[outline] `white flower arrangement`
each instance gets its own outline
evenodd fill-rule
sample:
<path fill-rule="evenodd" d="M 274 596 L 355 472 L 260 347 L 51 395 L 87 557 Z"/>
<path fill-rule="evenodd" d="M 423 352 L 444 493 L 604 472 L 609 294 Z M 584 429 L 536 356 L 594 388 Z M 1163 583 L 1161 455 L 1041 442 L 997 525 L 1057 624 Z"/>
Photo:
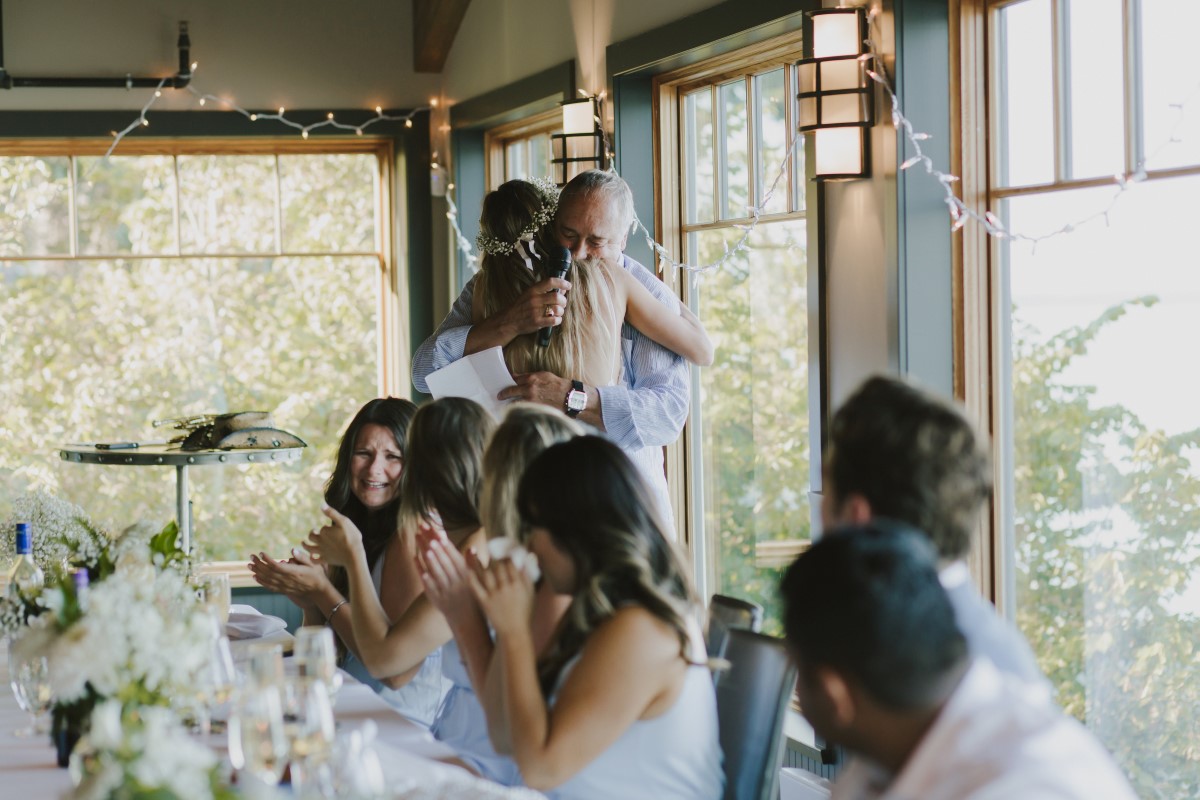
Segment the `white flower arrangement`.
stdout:
<path fill-rule="evenodd" d="M 494 256 L 511 254 L 517 251 L 521 242 L 530 242 L 541 228 L 552 221 L 556 212 L 559 198 L 559 188 L 547 178 L 532 178 L 527 181 L 532 184 L 540 199 L 540 206 L 527 226 L 523 228 L 514 241 L 502 241 L 481 231 L 476 238 L 476 246 L 483 253 Z"/>
<path fill-rule="evenodd" d="M 166 705 L 173 696 L 192 692 L 198 676 L 211 656 L 215 629 L 191 586 L 179 571 L 155 568 L 148 548 L 129 548 L 120 555 L 113 573 L 90 589 L 83 609 L 64 584 L 45 589 L 40 600 L 49 612 L 33 618 L 13 643 L 14 651 L 23 656 L 43 655 L 48 658 L 55 703 L 68 705 L 94 697 L 119 699 L 126 706 Z"/>
<path fill-rule="evenodd" d="M 98 704 L 91 717 L 90 732 L 78 742 L 71 758 L 72 779 L 76 785 L 66 800 L 121 800 L 145 797 L 182 800 L 211 800 L 232 795 L 219 781 L 218 758 L 210 748 L 189 735 L 179 717 L 169 708 L 148 707 L 133 711 L 122 708 L 119 701 L 111 700 Z"/>
<path fill-rule="evenodd" d="M 5 522 L 0 540 L 0 563 L 9 564 L 15 556 L 15 540 L 13 532 L 18 521 L 31 524 L 34 561 L 47 573 L 62 566 L 69 558 L 85 557 L 104 543 L 95 537 L 99 531 L 82 508 L 43 491 L 22 494 L 14 501 L 12 516 Z"/>

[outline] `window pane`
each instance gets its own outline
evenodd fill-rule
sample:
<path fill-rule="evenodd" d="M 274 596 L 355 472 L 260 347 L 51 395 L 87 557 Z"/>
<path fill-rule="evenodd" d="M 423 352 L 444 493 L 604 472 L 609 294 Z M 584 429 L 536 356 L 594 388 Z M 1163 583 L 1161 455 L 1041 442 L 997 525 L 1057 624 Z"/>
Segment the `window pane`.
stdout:
<path fill-rule="evenodd" d="M 512 180 L 528 177 L 528 159 L 527 155 L 528 149 L 526 141 L 522 139 L 508 143 L 505 149 L 505 180 Z"/>
<path fill-rule="evenodd" d="M 764 213 L 783 213 L 787 211 L 788 179 L 786 172 L 780 175 L 790 139 L 785 117 L 786 102 L 784 68 L 754 77 L 754 82 L 757 99 L 756 129 L 757 133 L 757 199 L 760 204 L 772 188 L 772 184 L 778 179 L 770 198 L 764 205 Z"/>
<path fill-rule="evenodd" d="M 1121 57 L 1117 57 L 1122 51 L 1122 0 L 1069 0 L 1070 98 L 1072 174 L 1068 177 L 1085 178 L 1124 172 L 1123 74 Z"/>
<path fill-rule="evenodd" d="M 1195 679 L 1196 627 L 1200 612 L 1200 424 L 1196 411 L 1197 372 L 1186 354 L 1200 338 L 1200 287 L 1192 262 L 1179 254 L 1192 252 L 1195 198 L 1200 192 L 1200 177 L 1148 182 L 1124 196 L 1109 214 L 1110 226 L 1094 223 L 1039 244 L 1035 254 L 1021 244 L 1008 248 L 1012 292 L 1011 469 L 1015 481 L 1012 509 L 1017 616 L 1064 708 L 1089 726 L 1120 761 L 1140 797 L 1185 797 L 1200 783 L 1200 763 L 1193 757 L 1200 739 L 1191 714 L 1169 711 L 1200 707 L 1200 684 Z M 1027 232 L 1057 228 L 1109 204 L 1111 188 L 1010 199 L 1012 229 Z"/>
<path fill-rule="evenodd" d="M 77 157 L 76 162 L 76 180 L 79 254 L 159 254 L 176 252 L 175 189 L 174 159 L 170 156 L 114 156 L 105 159 L 100 157 Z"/>
<path fill-rule="evenodd" d="M 272 253 L 276 251 L 276 176 L 274 156 L 228 156 L 203 155 L 177 157 L 180 186 L 182 249 L 183 253 Z"/>
<path fill-rule="evenodd" d="M 685 194 L 685 218 L 688 223 L 711 222 L 714 218 L 714 146 L 712 112 L 712 93 L 708 87 L 684 96 L 684 153 L 683 178 Z"/>
<path fill-rule="evenodd" d="M 719 191 L 721 219 L 747 217 L 749 201 L 748 116 L 745 80 L 739 80 L 718 87 L 719 100 L 721 111 L 720 122 L 722 134 L 722 148 L 718 160 Z"/>
<path fill-rule="evenodd" d="M 550 137 L 548 133 L 542 133 L 533 135 L 529 140 L 531 158 L 530 177 L 538 177 L 543 178 L 550 177 L 552 173 L 550 161 L 551 157 L 550 150 Z"/>
<path fill-rule="evenodd" d="M 1054 179 L 1053 75 L 1049 0 L 1028 0 L 1002 8 L 998 13 L 1001 35 L 1001 60 L 999 118 L 1001 133 L 999 185 L 1006 186 L 1046 183 Z"/>
<path fill-rule="evenodd" d="M 69 157 L 0 157 L 0 204 L 0 256 L 64 254 L 69 252 Z"/>
<path fill-rule="evenodd" d="M 146 441 L 164 436 L 149 425 L 155 419 L 226 410 L 268 410 L 278 426 L 296 433 L 310 445 L 300 461 L 286 465 L 205 466 L 190 470 L 197 545 L 201 558 L 240 559 L 259 549 L 281 556 L 317 519 L 323 483 L 330 473 L 338 434 L 364 400 L 376 395 L 378 260 L 374 257 L 267 260 L 205 259 L 74 262 L 0 262 L 0 316 L 5 319 L 6 378 L 0 385 L 0 517 L 7 516 L 13 498 L 24 490 L 43 489 L 81 505 L 100 522 L 118 530 L 141 518 L 161 524 L 174 517 L 174 469 L 117 468 L 65 463 L 56 458 L 56 448 L 66 442 L 132 439 Z"/>
<path fill-rule="evenodd" d="M 366 252 L 375 250 L 377 158 L 371 154 L 307 154 L 279 156 L 281 195 L 283 206 L 283 250 L 292 253 L 352 251 Z"/>
<path fill-rule="evenodd" d="M 700 372 L 700 400 L 692 406 L 704 447 L 693 468 L 703 497 L 705 542 L 716 580 L 713 590 L 762 603 L 767 610 L 766 630 L 781 633 L 777 587 L 781 572 L 797 553 L 797 545 L 808 541 L 810 523 L 807 484 L 809 458 L 806 248 L 804 220 L 762 223 L 755 231 L 753 252 L 742 251 L 717 271 L 704 276 L 696 290 L 698 311 L 716 345 L 716 363 Z M 710 263 L 723 255 L 723 244 L 733 245 L 741 230 L 695 232 L 689 236 L 690 251 L 702 263 Z"/>
<path fill-rule="evenodd" d="M 1196 92 L 1196 75 L 1192 48 L 1196 33 L 1200 26 L 1200 4 L 1175 0 L 1142 0 L 1143 47 L 1143 76 L 1147 167 L 1153 169 L 1200 164 L 1200 97 Z M 1183 103 L 1183 109 L 1171 107 Z"/>

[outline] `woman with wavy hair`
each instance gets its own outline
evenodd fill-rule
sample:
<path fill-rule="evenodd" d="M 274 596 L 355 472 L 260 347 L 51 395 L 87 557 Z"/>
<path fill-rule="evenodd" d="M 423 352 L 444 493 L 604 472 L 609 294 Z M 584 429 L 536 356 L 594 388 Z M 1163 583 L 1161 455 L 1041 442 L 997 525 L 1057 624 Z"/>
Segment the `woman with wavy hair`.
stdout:
<path fill-rule="evenodd" d="M 497 753 L 489 740 L 487 720 L 480 698 L 486 694 L 486 677 L 494 649 L 486 618 L 470 586 L 471 565 L 485 563 L 488 556 L 469 551 L 465 557 L 439 535 L 423 535 L 421 549 L 426 595 L 444 615 L 453 631 L 454 641 L 446 647 L 443 658 L 444 672 L 452 684 L 431 728 L 433 735 L 458 750 L 462 763 L 483 776 L 506 785 L 519 785 L 521 777 L 512 758 Z M 556 410 L 527 402 L 509 405 L 485 452 L 480 517 L 489 540 L 517 541 L 522 530 L 516 503 L 519 483 L 526 466 L 546 448 L 584 433 L 581 426 Z M 556 594 L 547 582 L 538 585 L 531 624 L 536 648 L 545 645 L 571 598 Z"/>
<path fill-rule="evenodd" d="M 403 581 L 404 565 L 400 538 L 396 536 L 402 476 L 408 461 L 407 429 L 418 408 L 409 400 L 389 397 L 370 400 L 354 415 L 339 444 L 333 472 L 325 488 L 324 503 L 345 515 L 361 532 L 364 555 L 380 605 L 390 616 L 400 617 L 421 590 L 418 581 Z M 348 606 L 349 583 L 345 568 L 326 568 L 297 547 L 288 561 L 276 561 L 263 552 L 251 556 L 249 567 L 256 581 L 263 587 L 284 594 L 303 610 L 303 625 L 328 624 L 336 634 L 342 669 L 372 688 L 401 713 L 426 727 L 431 723 L 443 691 L 439 664 L 433 658 L 416 677 L 372 678 L 359 657 Z"/>
<path fill-rule="evenodd" d="M 564 800 L 721 798 L 723 786 L 714 689 L 699 627 L 699 608 L 680 558 L 668 539 L 637 469 L 618 447 L 599 437 L 585 436 L 552 446 L 534 460 L 521 479 L 517 505 L 544 580 L 558 593 L 571 595 L 571 603 L 546 648 L 539 655 L 530 621 L 536 596 L 532 580 L 511 559 L 496 560 L 472 576 L 475 593 L 497 638 L 487 680 L 498 681 L 503 702 L 486 708 L 490 717 L 503 715 L 499 725 L 491 725 L 499 748 L 510 750 L 526 784 L 537 789 L 554 789 L 553 796 Z"/>
<path fill-rule="evenodd" d="M 700 321 L 681 303 L 679 315 L 669 311 L 627 270 L 595 258 L 576 261 L 569 272 L 571 302 L 564 311 L 560 303 L 546 303 L 547 326 L 558 327 L 548 346 L 537 346 L 535 333 L 517 336 L 503 348 L 507 366 L 513 374 L 545 371 L 595 386 L 612 385 L 620 381 L 622 366 L 620 343 L 621 324 L 626 321 L 657 343 L 702 366 L 713 363 L 713 347 Z M 472 318 L 476 324 L 512 306 L 530 286 L 543 278 L 541 265 L 559 246 L 553 222 L 559 190 L 548 182 L 511 180 L 485 195 L 477 243 L 483 256 L 472 301 Z"/>
<path fill-rule="evenodd" d="M 360 658 L 372 676 L 398 676 L 404 680 L 427 674 L 430 662 L 436 665 L 439 688 L 445 683 L 441 675 L 441 648 L 452 636 L 445 619 L 425 596 L 416 564 L 418 529 L 432 525 L 442 530 L 454 548 L 484 547 L 478 508 L 484 446 L 496 424 L 487 411 L 471 400 L 449 397 L 419 407 L 409 427 L 407 441 L 410 462 L 401 479 L 397 550 L 400 567 L 394 580 L 414 595 L 402 614 L 388 615 L 374 591 L 362 533 L 349 517 L 327 506 L 323 511 L 331 523 L 312 533 L 303 546 L 323 563 L 347 570 L 352 628 Z M 431 721 L 439 703 L 434 703 L 428 715 Z"/>

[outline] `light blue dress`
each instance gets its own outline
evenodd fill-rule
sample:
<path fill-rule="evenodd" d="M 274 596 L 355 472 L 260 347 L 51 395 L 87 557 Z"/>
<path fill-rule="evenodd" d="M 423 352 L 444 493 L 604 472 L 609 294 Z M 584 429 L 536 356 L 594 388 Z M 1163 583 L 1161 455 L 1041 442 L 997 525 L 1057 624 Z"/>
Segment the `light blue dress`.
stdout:
<path fill-rule="evenodd" d="M 715 692 L 710 670 L 705 666 L 692 666 L 687 669 L 682 690 L 672 707 L 658 717 L 636 721 L 607 749 L 564 784 L 546 794 L 554 800 L 722 800 L 724 785 Z M 578 655 L 563 670 L 555 690 L 555 695 L 578 660 Z"/>
<path fill-rule="evenodd" d="M 416 675 L 402 687 L 395 689 L 388 687 L 371 676 L 363 663 L 352 653 L 348 652 L 341 666 L 351 676 L 372 688 L 377 694 L 406 718 L 426 728 L 431 726 L 451 682 L 443 676 L 443 648 L 438 648 L 427 656 Z M 378 594 L 381 587 L 384 557 L 380 556 L 372 570 L 372 581 Z"/>
<path fill-rule="evenodd" d="M 522 780 L 518 768 L 511 758 L 496 753 L 490 742 L 485 713 L 472 687 L 466 667 L 456 642 L 452 641 L 442 648 L 442 671 L 451 684 L 431 728 L 434 737 L 456 749 L 461 759 L 486 778 L 507 786 L 522 785 Z"/>

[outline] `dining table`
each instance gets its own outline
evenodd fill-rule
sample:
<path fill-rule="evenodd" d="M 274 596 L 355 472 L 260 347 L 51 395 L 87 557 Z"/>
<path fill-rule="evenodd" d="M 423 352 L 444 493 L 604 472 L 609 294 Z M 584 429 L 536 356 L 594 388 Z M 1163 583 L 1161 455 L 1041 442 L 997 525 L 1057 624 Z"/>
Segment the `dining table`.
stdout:
<path fill-rule="evenodd" d="M 339 736 L 372 723 L 377 733 L 373 745 L 379 759 L 389 791 L 388 800 L 439 800 L 443 798 L 479 798 L 483 800 L 546 800 L 542 794 L 523 787 L 506 787 L 480 778 L 450 762 L 457 754 L 451 747 L 434 739 L 427 730 L 403 717 L 368 687 L 342 671 L 343 684 L 334 699 L 334 715 Z M 9 687 L 8 642 L 0 640 L 0 738 L 0 798 L 27 800 L 57 800 L 68 796 L 72 786 L 69 771 L 56 765 L 56 753 L 48 734 L 20 737 L 15 731 L 29 727 L 31 717 L 20 709 Z M 225 735 L 213 733 L 204 738 L 222 758 L 227 758 Z M 266 642 L 284 644 L 291 634 L 275 634 Z M 282 786 L 276 795 L 281 798 L 291 798 L 290 787 Z M 243 641 L 235 649 L 235 662 L 240 660 L 236 652 L 254 643 Z"/>

